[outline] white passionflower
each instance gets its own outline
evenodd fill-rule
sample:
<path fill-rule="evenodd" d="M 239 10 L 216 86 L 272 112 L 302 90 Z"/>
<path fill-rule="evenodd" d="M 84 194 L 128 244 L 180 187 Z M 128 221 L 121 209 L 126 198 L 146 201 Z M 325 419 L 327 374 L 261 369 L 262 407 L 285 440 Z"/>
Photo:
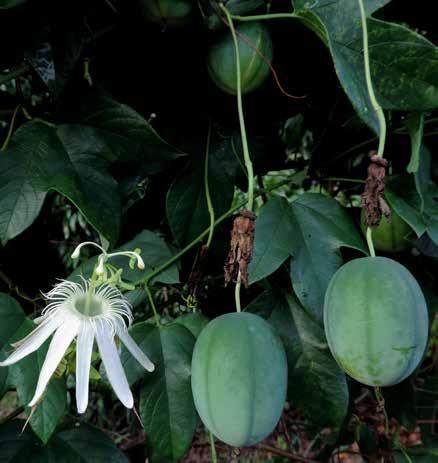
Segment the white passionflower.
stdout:
<path fill-rule="evenodd" d="M 150 372 L 154 371 L 154 366 L 128 333 L 128 327 L 132 321 L 131 305 L 118 289 L 104 284 L 95 288 L 85 280 L 80 283 L 61 281 L 46 296 L 48 303 L 38 321 L 38 326 L 26 337 L 13 345 L 15 349 L 7 359 L 0 363 L 0 366 L 9 366 L 35 351 L 54 333 L 39 376 L 35 393 L 29 404 L 32 407 L 38 403 L 58 365 L 72 342 L 76 337 L 76 396 L 78 413 L 82 413 L 86 410 L 88 403 L 89 376 L 94 339 L 96 340 L 109 382 L 120 401 L 128 408 L 132 408 L 134 403 L 131 391 L 121 363 L 114 338 L 117 336 L 141 365 Z"/>

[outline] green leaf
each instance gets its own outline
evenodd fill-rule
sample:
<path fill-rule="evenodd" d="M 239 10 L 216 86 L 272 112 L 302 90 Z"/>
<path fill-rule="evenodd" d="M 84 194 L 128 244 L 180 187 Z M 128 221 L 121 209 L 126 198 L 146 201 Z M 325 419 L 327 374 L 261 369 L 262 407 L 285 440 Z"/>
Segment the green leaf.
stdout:
<path fill-rule="evenodd" d="M 209 323 L 209 319 L 199 312 L 191 313 L 182 315 L 175 319 L 173 323 L 178 324 L 188 329 L 192 334 L 196 338 L 197 338 L 205 326 Z"/>
<path fill-rule="evenodd" d="M 389 178 L 386 182 L 385 191 L 385 197 L 392 209 L 404 220 L 410 225 L 419 238 L 426 230 L 426 226 L 421 213 L 421 200 L 415 187 L 415 184 L 412 176 L 406 175 Z"/>
<path fill-rule="evenodd" d="M 145 332 L 145 340 L 141 346 L 151 357 L 156 366 L 155 372 L 144 377 L 140 398 L 140 415 L 148 437 L 147 442 L 150 451 L 149 457 L 152 462 L 177 462 L 186 452 L 190 448 L 197 424 L 197 416 L 193 401 L 191 389 L 191 360 L 195 339 L 189 330 L 177 324 L 173 324 L 160 328 L 155 328 L 151 330 L 143 324 Z"/>
<path fill-rule="evenodd" d="M 44 123 L 36 121 L 24 124 L 14 135 L 7 149 L 0 158 L 0 239 L 3 244 L 18 235 L 31 225 L 38 215 L 48 191 L 54 190 L 64 195 L 74 203 L 98 232 L 111 241 L 116 239 L 118 231 L 118 200 L 113 204 L 108 201 L 116 195 L 114 181 L 101 170 L 97 173 L 96 168 L 102 168 L 97 159 L 103 154 L 97 152 L 101 149 L 106 150 L 96 139 L 84 140 L 83 135 L 77 128 L 64 128 L 59 131 L 66 141 L 72 160 L 59 138 L 55 128 Z M 100 189 L 111 187 L 108 193 L 109 197 L 103 203 L 103 193 Z M 81 139 L 71 140 L 73 132 Z"/>
<path fill-rule="evenodd" d="M 10 344 L 16 332 L 18 332 L 20 328 L 25 321 L 25 314 L 17 301 L 8 295 L 0 292 L 0 361 L 7 357 L 7 354 L 10 350 Z M 8 387 L 8 379 L 9 367 L 0 367 L 0 399 L 4 394 Z"/>
<path fill-rule="evenodd" d="M 16 7 L 23 4 L 27 2 L 27 0 L 0 0 L 0 10 L 4 9 L 8 9 Z"/>
<path fill-rule="evenodd" d="M 43 443 L 46 443 L 54 432 L 59 421 L 66 414 L 67 400 L 67 391 L 65 378 L 55 379 L 52 378 L 45 392 L 42 400 L 38 405 L 30 420 L 30 424 L 33 430 Z M 10 380 L 17 390 L 20 404 L 26 406 L 33 397 L 36 387 L 41 368 L 45 359 L 50 341 L 49 340 L 35 352 L 29 355 L 17 363 L 10 366 Z M 35 324 L 27 318 L 14 337 L 14 341 L 21 339 L 31 332 L 35 328 Z M 27 414 L 30 414 L 30 408 L 26 407 Z"/>
<path fill-rule="evenodd" d="M 53 177 L 54 171 L 52 165 L 59 171 L 63 172 L 63 165 L 57 161 L 57 149 L 52 147 L 52 129 L 40 123 L 28 123 L 21 127 L 16 133 L 10 142 L 9 147 L 0 158 L 0 239 L 3 245 L 9 240 L 18 235 L 31 225 L 39 213 L 46 195 L 47 185 Z"/>
<path fill-rule="evenodd" d="M 401 175 L 390 179 L 386 182 L 385 197 L 390 205 L 413 229 L 419 238 L 426 232 L 434 243 L 438 245 L 438 186 L 431 179 L 431 159 L 429 151 L 425 147 L 421 147 L 420 163 L 418 171 L 413 175 Z"/>
<path fill-rule="evenodd" d="M 128 459 L 105 434 L 94 427 L 84 423 L 73 429 L 60 432 L 55 436 L 57 441 L 61 442 L 65 448 L 64 452 L 70 453 L 75 457 L 75 461 L 82 463 L 93 463 L 97 462 L 114 463 L 128 463 Z M 58 453 L 58 458 L 62 458 L 62 453 Z"/>
<path fill-rule="evenodd" d="M 263 4 L 266 0 L 225 0 L 223 3 L 231 14 L 238 15 L 243 15 L 255 9 Z M 207 15 L 206 20 L 207 25 L 210 29 L 214 29 L 225 26 L 224 25 L 219 16 L 214 11 L 211 7 L 212 3 L 206 2 L 206 7 L 210 7 L 212 11 Z"/>
<path fill-rule="evenodd" d="M 43 442 L 47 442 L 54 430 L 59 420 L 66 413 L 67 391 L 64 379 L 52 379 L 41 402 L 35 411 L 30 421 L 31 427 Z M 23 338 L 35 328 L 35 324 L 31 320 L 27 319 L 19 304 L 8 295 L 0 293 L 0 358 L 5 358 L 12 349 L 11 344 Z M 7 379 L 7 386 L 10 383 L 16 387 L 20 403 L 23 407 L 30 401 L 34 394 L 41 367 L 47 351 L 49 340 L 39 350 L 7 368 L 0 367 L 0 371 L 9 371 Z M 26 413 L 30 413 L 29 407 Z"/>
<path fill-rule="evenodd" d="M 368 28 L 371 70 L 373 84 L 377 99 L 384 109 L 415 111 L 424 111 L 436 108 L 438 104 L 438 49 L 425 38 L 403 26 L 368 18 Z M 359 116 L 378 134 L 378 122 L 367 93 L 364 71 L 362 35 L 359 9 L 356 0 L 328 0 L 324 2 L 314 2 L 311 7 L 306 0 L 295 0 L 296 12 L 329 46 L 335 65 L 338 77 Z M 389 1 L 383 0 L 372 0 L 365 3 L 368 16 Z"/>
<path fill-rule="evenodd" d="M 25 422 L 21 420 L 14 420 L 0 426 L 0 446 L 1 450 L 0 463 L 47 463 L 51 462 L 70 463 L 95 463 L 99 462 L 114 463 L 128 463 L 128 459 L 105 434 L 90 425 L 82 424 L 72 429 L 63 431 L 53 436 L 46 446 L 42 447 L 28 428 L 21 432 Z"/>
<path fill-rule="evenodd" d="M 35 438 L 32 432 L 27 427 L 23 432 L 24 420 L 13 420 L 1 425 L 0 426 L 0 463 L 18 463 L 25 462 L 25 459 L 30 453 L 25 451 L 35 445 Z M 27 460 L 27 462 L 32 460 Z"/>
<path fill-rule="evenodd" d="M 311 318 L 292 294 L 287 296 L 270 288 L 263 293 L 245 309 L 266 318 L 277 332 L 285 346 L 288 362 L 288 397 L 305 417 L 312 423 L 322 427 L 329 426 L 339 429 L 347 413 L 349 397 L 345 375 L 333 359 L 328 348 L 323 330 L 316 321 Z"/>
<path fill-rule="evenodd" d="M 0 293 L 0 350 L 8 347 L 14 335 L 19 329 L 25 320 L 25 314 L 18 302 L 10 296 L 4 293 Z"/>
<path fill-rule="evenodd" d="M 325 292 L 332 276 L 343 263 L 340 253 L 340 248 L 346 246 L 367 253 L 364 243 L 348 215 L 340 205 L 333 199 L 319 194 L 305 193 L 290 204 L 283 198 L 277 197 L 270 200 L 262 209 L 257 220 L 253 257 L 250 267 L 250 281 L 254 282 L 263 279 L 275 271 L 291 255 L 290 272 L 294 289 L 301 303 L 315 316 L 321 320 Z"/>
<path fill-rule="evenodd" d="M 153 271 L 158 267 L 166 262 L 173 256 L 173 252 L 161 236 L 148 230 L 144 230 L 132 239 L 113 251 L 117 252 L 126 250 L 133 251 L 138 248 L 141 252 L 141 256 L 144 260 L 145 266 L 145 270 L 139 270 L 136 266 L 133 270 L 129 266 L 129 259 L 126 257 L 116 257 L 111 259 L 110 263 L 118 267 L 123 269 L 122 278 L 130 282 L 137 284 L 141 283 L 149 273 Z M 157 282 L 165 284 L 174 284 L 179 283 L 179 273 L 177 265 L 173 265 L 164 270 L 152 279 L 152 283 Z M 75 269 L 75 270 L 69 278 L 78 280 L 79 275 L 86 277 L 90 277 L 97 259 L 94 257 Z"/>
<path fill-rule="evenodd" d="M 405 124 L 408 130 L 411 140 L 411 158 L 407 168 L 407 173 L 413 173 L 418 171 L 420 162 L 420 150 L 423 137 L 424 119 L 424 113 L 414 112 L 406 118 Z"/>
<path fill-rule="evenodd" d="M 117 183 L 111 175 L 109 169 L 109 161 L 112 156 L 111 151 L 98 135 L 93 128 L 76 125 L 63 125 L 58 128 L 57 133 L 77 173 L 80 183 L 84 204 L 86 204 L 87 218 L 99 232 L 100 232 L 114 245 L 119 235 L 121 212 L 120 197 Z"/>
<path fill-rule="evenodd" d="M 197 156 L 173 182 L 167 194 L 166 203 L 167 218 L 174 237 L 180 245 L 186 244 L 194 239 L 209 226 L 210 222 L 204 183 L 204 173 L 205 167 L 204 156 Z M 222 157 L 221 144 L 210 149 L 208 165 L 208 176 L 209 190 L 216 218 L 226 212 L 229 208 L 233 199 L 234 187 L 229 178 Z"/>
<path fill-rule="evenodd" d="M 140 162 L 172 160 L 183 155 L 180 151 L 172 146 L 160 137 L 148 121 L 130 107 L 116 101 L 107 95 L 100 93 L 88 101 L 84 111 L 82 123 L 98 129 L 99 134 L 112 150 L 118 160 L 129 162 Z"/>
<path fill-rule="evenodd" d="M 421 446 L 415 446 L 408 448 L 403 452 L 399 451 L 394 452 L 394 459 L 395 463 L 405 463 L 409 460 L 406 457 L 407 454 L 411 463 L 435 463 L 438 459 L 438 439 L 434 436 L 426 439 L 422 438 L 423 442 Z"/>
<path fill-rule="evenodd" d="M 130 329 L 129 333 L 140 348 L 147 356 L 153 360 L 160 357 L 160 353 L 156 349 L 156 339 L 157 333 L 154 325 L 142 322 L 134 324 Z M 147 376 L 150 375 L 135 359 L 126 348 L 123 344 L 121 350 L 121 361 L 130 386 Z"/>

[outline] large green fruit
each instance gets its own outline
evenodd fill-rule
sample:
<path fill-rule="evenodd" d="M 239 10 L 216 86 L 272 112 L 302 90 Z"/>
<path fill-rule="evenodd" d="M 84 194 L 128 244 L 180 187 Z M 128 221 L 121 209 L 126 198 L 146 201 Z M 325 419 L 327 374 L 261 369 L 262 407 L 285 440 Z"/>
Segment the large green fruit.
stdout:
<path fill-rule="evenodd" d="M 241 77 L 241 85 L 242 93 L 247 93 L 252 91 L 259 87 L 266 79 L 270 71 L 268 63 L 272 60 L 272 41 L 268 29 L 261 23 L 255 22 L 239 24 L 236 29 L 239 46 Z M 236 62 L 234 43 L 231 32 L 227 31 L 223 37 L 215 44 L 210 48 L 207 59 L 207 65 L 210 75 L 217 86 L 226 92 L 236 95 L 237 89 Z"/>
<path fill-rule="evenodd" d="M 250 313 L 231 313 L 212 320 L 201 333 L 195 345 L 192 362 L 192 388 L 195 405 L 204 424 L 216 437 L 230 445 L 238 447 L 253 445 L 261 441 L 272 432 L 281 415 L 286 396 L 287 380 L 287 367 L 285 351 L 281 342 L 268 323 L 258 316 Z"/>
<path fill-rule="evenodd" d="M 417 281 L 407 269 L 394 260 L 382 257 L 366 257 L 351 261 L 340 268 L 333 277 L 326 292 L 324 310 L 324 320 L 326 336 L 332 353 L 339 365 L 353 378 L 364 384 L 374 386 L 387 386 L 399 383 L 413 372 L 420 362 L 426 347 L 428 335 L 428 314 L 425 300 Z"/>
<path fill-rule="evenodd" d="M 141 0 L 144 14 L 147 19 L 153 22 L 165 25 L 172 26 L 185 25 L 189 20 L 195 3 L 191 0 Z"/>
<path fill-rule="evenodd" d="M 372 228 L 372 233 L 373 243 L 376 249 L 386 252 L 401 252 L 409 247 L 409 241 L 407 237 L 412 231 L 411 227 L 394 211 L 392 211 L 391 216 L 389 220 L 383 217 L 378 226 Z M 366 233 L 367 226 L 365 222 L 365 215 L 362 209 L 361 218 L 361 227 L 364 234 Z"/>

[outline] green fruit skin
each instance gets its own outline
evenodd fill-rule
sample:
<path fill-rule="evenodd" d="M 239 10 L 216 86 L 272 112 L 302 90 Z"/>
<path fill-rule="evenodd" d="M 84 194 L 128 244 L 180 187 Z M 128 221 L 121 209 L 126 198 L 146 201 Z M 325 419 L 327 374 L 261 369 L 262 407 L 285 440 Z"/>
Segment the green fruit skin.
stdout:
<path fill-rule="evenodd" d="M 172 26 L 177 26 L 186 24 L 190 19 L 193 9 L 194 3 L 190 0 L 142 0 L 142 8 L 147 19 L 156 23 Z"/>
<path fill-rule="evenodd" d="M 383 257 L 366 257 L 351 261 L 340 268 L 333 277 L 325 294 L 324 317 L 325 332 L 331 352 L 342 369 L 357 381 L 370 386 L 387 386 L 399 383 L 411 374 L 419 364 L 426 348 L 428 336 L 428 312 L 424 296 L 416 280 L 406 268 L 394 260 Z"/>
<path fill-rule="evenodd" d="M 200 335 L 195 345 L 192 362 L 192 390 L 196 408 L 205 426 L 218 438 L 229 445 L 238 447 L 254 445 L 262 440 L 271 433 L 280 418 L 286 397 L 287 381 L 287 363 L 283 345 L 268 323 L 258 316 L 250 313 L 231 313 L 219 317 L 210 322 Z"/>
<path fill-rule="evenodd" d="M 241 88 L 243 94 L 251 92 L 260 86 L 266 79 L 270 71 L 269 64 L 265 61 L 271 62 L 273 55 L 273 50 L 272 41 L 268 29 L 261 23 L 255 22 L 239 24 L 236 28 L 238 35 L 241 75 Z M 207 58 L 207 66 L 210 76 L 219 88 L 228 93 L 233 94 L 237 93 L 236 59 L 233 39 L 230 31 L 227 31 L 223 37 L 215 44 L 210 49 Z"/>
<path fill-rule="evenodd" d="M 374 247 L 378 250 L 391 253 L 401 252 L 409 247 L 409 242 L 407 237 L 412 231 L 411 227 L 395 212 L 391 211 L 391 216 L 389 220 L 383 217 L 378 226 L 372 228 L 372 235 Z M 361 227 L 364 234 L 366 234 L 367 226 L 365 222 L 365 215 L 362 209 L 361 218 Z"/>

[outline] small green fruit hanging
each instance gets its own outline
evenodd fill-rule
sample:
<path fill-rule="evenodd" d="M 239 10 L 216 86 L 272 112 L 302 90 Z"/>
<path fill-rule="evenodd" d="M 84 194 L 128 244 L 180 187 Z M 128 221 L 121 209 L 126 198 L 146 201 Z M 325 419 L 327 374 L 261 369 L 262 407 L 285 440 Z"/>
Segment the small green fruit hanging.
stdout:
<path fill-rule="evenodd" d="M 326 336 L 332 353 L 337 362 L 351 377 L 364 384 L 372 386 L 387 386 L 399 383 L 413 372 L 420 362 L 426 348 L 428 336 L 428 314 L 425 299 L 416 280 L 406 268 L 394 260 L 382 257 L 366 257 L 351 261 L 340 268 L 333 277 L 326 292 L 324 310 L 324 320 Z"/>
<path fill-rule="evenodd" d="M 382 218 L 378 226 L 372 228 L 372 237 L 375 248 L 384 252 L 394 253 L 403 251 L 409 247 L 409 240 L 407 239 L 408 235 L 412 233 L 411 227 L 394 211 L 392 211 L 390 219 Z M 365 219 L 365 214 L 362 209 L 361 218 L 361 227 L 364 234 L 366 234 L 367 226 Z"/>
<path fill-rule="evenodd" d="M 214 435 L 227 444 L 238 447 L 253 445 L 261 441 L 273 431 L 281 415 L 286 396 L 287 380 L 287 365 L 284 347 L 268 323 L 258 316 L 250 313 L 231 313 L 219 317 L 210 322 L 200 335 L 194 349 L 192 364 L 192 390 L 196 408 L 204 424 Z"/>
<path fill-rule="evenodd" d="M 194 5 L 194 2 L 190 0 L 142 0 L 142 6 L 145 16 L 149 21 L 168 26 L 177 26 L 186 24 L 190 19 Z"/>
<path fill-rule="evenodd" d="M 269 64 L 272 59 L 273 55 L 272 41 L 268 29 L 262 23 L 252 22 L 251 23 L 241 24 L 236 27 L 236 31 L 239 47 L 241 74 L 241 88 L 243 94 L 250 92 L 258 88 L 266 79 L 270 71 Z M 207 65 L 210 76 L 219 88 L 228 93 L 233 94 L 237 94 L 236 57 L 232 33 L 228 30 L 220 40 L 210 48 L 207 59 Z"/>

